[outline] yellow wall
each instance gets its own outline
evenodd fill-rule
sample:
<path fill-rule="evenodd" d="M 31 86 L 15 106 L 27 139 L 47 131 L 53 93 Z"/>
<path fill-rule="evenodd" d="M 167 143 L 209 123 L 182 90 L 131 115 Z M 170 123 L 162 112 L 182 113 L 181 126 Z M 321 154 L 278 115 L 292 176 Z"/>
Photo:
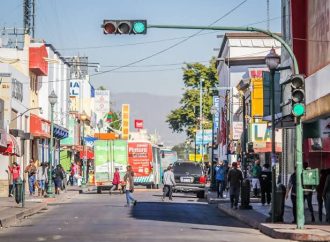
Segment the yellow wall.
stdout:
<path fill-rule="evenodd" d="M 254 117 L 259 117 L 263 116 L 263 79 L 261 78 L 251 78 L 252 91 L 251 92 L 251 116 Z"/>

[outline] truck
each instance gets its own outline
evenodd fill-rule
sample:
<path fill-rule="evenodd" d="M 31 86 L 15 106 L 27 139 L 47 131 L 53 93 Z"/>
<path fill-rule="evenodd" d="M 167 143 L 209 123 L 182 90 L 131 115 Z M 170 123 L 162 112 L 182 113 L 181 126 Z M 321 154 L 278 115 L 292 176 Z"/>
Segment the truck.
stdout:
<path fill-rule="evenodd" d="M 152 144 L 148 141 L 138 142 L 132 141 L 128 141 L 128 163 L 132 168 L 134 172 L 134 184 L 137 185 L 145 186 L 148 188 L 158 188 L 160 184 L 161 180 L 160 167 L 161 167 L 160 162 L 160 150 L 158 146 Z"/>
<path fill-rule="evenodd" d="M 112 185 L 112 181 L 115 168 L 119 169 L 121 180 L 122 180 L 124 176 L 126 171 L 127 161 L 127 140 L 96 140 L 94 144 L 94 169 L 95 185 L 97 189 L 97 193 L 101 193 L 103 189 L 104 190 L 109 190 Z"/>
<path fill-rule="evenodd" d="M 160 168 L 161 172 L 160 173 L 162 178 L 164 172 L 168 167 L 169 165 L 174 164 L 174 162 L 178 161 L 178 159 L 177 152 L 167 148 L 162 148 L 164 147 L 160 148 L 160 157 L 161 163 L 160 161 L 161 166 Z"/>

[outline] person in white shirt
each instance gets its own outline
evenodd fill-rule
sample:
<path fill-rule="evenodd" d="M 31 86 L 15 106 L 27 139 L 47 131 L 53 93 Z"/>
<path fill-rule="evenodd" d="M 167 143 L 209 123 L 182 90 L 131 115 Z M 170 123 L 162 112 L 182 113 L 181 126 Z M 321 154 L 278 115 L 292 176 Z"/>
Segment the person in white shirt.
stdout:
<path fill-rule="evenodd" d="M 164 173 L 163 178 L 163 182 L 164 186 L 163 193 L 162 201 L 164 201 L 167 193 L 168 195 L 169 193 L 169 200 L 172 200 L 172 194 L 173 186 L 175 186 L 176 185 L 174 177 L 173 168 L 172 166 L 169 166 L 167 170 Z"/>

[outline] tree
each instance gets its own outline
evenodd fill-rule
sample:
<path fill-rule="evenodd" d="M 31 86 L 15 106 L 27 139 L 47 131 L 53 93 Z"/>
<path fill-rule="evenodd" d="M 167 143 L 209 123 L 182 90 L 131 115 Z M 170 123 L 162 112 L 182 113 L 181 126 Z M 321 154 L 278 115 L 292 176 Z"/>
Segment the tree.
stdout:
<path fill-rule="evenodd" d="M 185 91 L 180 101 L 181 106 L 170 113 L 167 117 L 166 121 L 169 125 L 169 126 L 173 131 L 178 133 L 185 132 L 189 138 L 193 138 L 196 131 L 198 128 L 201 121 L 204 129 L 210 129 L 212 126 L 212 116 L 210 112 L 212 105 L 212 96 L 216 94 L 215 90 L 214 90 L 218 81 L 217 72 L 215 65 L 215 58 L 212 58 L 208 67 L 200 63 L 186 64 L 186 66 L 183 70 L 183 79 L 185 87 Z M 202 115 L 203 119 L 199 121 L 200 97 L 200 79 L 203 78 L 203 100 Z"/>

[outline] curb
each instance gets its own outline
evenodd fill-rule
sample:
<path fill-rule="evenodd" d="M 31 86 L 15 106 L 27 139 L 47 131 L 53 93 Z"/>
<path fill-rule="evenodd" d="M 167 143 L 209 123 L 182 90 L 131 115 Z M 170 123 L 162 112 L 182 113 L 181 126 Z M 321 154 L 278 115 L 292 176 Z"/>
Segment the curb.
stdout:
<path fill-rule="evenodd" d="M 1 228 L 5 228 L 9 227 L 14 224 L 16 224 L 17 221 L 23 218 L 30 216 L 39 212 L 39 211 L 47 209 L 47 204 L 45 203 L 40 203 L 42 204 L 29 208 L 25 209 L 25 210 L 18 213 L 17 214 L 2 218 L 0 218 L 0 226 Z"/>

